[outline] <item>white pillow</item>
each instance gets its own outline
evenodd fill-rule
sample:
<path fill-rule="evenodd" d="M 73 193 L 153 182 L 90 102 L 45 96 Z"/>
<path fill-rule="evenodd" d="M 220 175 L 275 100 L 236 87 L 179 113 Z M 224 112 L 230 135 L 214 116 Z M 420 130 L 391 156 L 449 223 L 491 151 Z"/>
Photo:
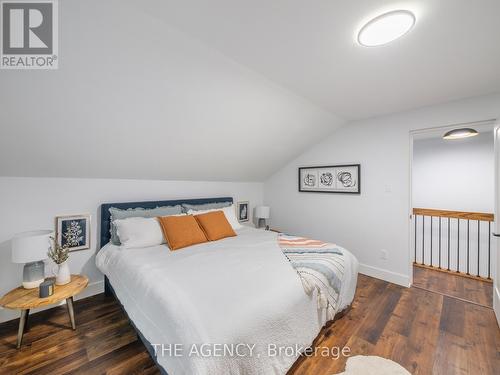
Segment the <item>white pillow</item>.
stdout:
<path fill-rule="evenodd" d="M 216 211 L 223 211 L 223 214 L 224 212 L 226 218 L 233 229 L 234 230 L 240 229 L 243 227 L 242 226 L 238 221 L 236 216 L 235 209 L 234 205 L 232 205 L 227 207 L 214 209 L 196 211 L 194 210 L 188 210 L 187 214 L 194 215 L 201 214 Z"/>
<path fill-rule="evenodd" d="M 134 248 L 154 246 L 165 243 L 163 233 L 160 224 L 156 218 L 131 217 L 124 219 L 119 219 L 114 221 L 117 230 L 117 234 L 123 247 L 128 248 Z"/>

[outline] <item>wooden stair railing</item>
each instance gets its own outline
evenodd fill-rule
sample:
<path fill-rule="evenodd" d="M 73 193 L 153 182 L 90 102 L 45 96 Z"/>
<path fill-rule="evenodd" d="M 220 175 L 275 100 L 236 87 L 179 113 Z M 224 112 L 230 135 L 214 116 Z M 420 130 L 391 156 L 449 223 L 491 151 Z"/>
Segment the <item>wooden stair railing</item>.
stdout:
<path fill-rule="evenodd" d="M 414 230 L 414 265 L 427 268 L 431 268 L 464 276 L 484 280 L 491 282 L 491 250 L 492 224 L 495 214 L 489 213 L 456 211 L 422 208 L 413 208 Z"/>

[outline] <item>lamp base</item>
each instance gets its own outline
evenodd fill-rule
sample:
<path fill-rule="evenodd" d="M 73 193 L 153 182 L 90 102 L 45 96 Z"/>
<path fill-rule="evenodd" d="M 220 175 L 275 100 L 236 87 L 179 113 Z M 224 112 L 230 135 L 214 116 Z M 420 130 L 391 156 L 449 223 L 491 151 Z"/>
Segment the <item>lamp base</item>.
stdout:
<path fill-rule="evenodd" d="M 258 221 L 258 228 L 261 228 L 266 227 L 266 219 L 262 218 L 259 218 Z"/>
<path fill-rule="evenodd" d="M 38 261 L 36 262 L 32 262 L 24 264 L 23 273 L 23 281 L 22 286 L 26 289 L 33 289 L 38 287 L 44 281 L 45 275 L 45 265 L 43 261 Z"/>

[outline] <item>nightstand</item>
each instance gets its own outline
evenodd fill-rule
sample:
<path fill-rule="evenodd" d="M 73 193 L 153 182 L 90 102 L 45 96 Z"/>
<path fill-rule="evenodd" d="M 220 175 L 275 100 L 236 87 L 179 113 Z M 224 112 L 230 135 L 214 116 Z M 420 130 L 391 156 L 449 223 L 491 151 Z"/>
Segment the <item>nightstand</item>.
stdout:
<path fill-rule="evenodd" d="M 88 278 L 83 275 L 71 275 L 71 280 L 68 284 L 62 285 L 55 285 L 53 295 L 45 298 L 39 298 L 39 288 L 27 289 L 20 287 L 14 289 L 5 295 L 0 300 L 0 305 L 8 309 L 15 309 L 21 311 L 17 341 L 17 349 L 21 347 L 24 331 L 27 322 L 30 309 L 42 307 L 60 302 L 66 300 L 70 320 L 72 329 L 75 331 L 76 327 L 73 306 L 73 297 L 83 291 L 88 286 Z"/>

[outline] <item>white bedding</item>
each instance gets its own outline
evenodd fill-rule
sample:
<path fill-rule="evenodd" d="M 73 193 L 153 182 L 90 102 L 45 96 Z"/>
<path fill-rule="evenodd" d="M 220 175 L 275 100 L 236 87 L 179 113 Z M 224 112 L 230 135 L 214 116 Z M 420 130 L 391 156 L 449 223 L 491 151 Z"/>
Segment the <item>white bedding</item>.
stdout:
<path fill-rule="evenodd" d="M 178 356 L 166 354 L 157 356 L 158 363 L 171 375 L 195 374 L 285 374 L 297 357 L 297 353 L 268 356 L 268 350 L 272 345 L 305 347 L 311 344 L 325 322 L 325 315 L 318 312 L 316 297 L 306 295 L 298 276 L 278 246 L 276 233 L 246 227 L 237 231 L 238 236 L 190 247 L 172 252 L 164 245 L 145 248 L 127 249 L 108 244 L 97 254 L 96 263 L 101 271 L 108 276 L 117 296 L 136 326 L 151 344 L 164 344 L 163 348 L 174 349 L 168 344 L 177 344 Z M 235 344 L 243 343 L 255 346 L 251 354 L 248 348 L 243 357 L 188 355 L 194 349 L 200 350 L 203 343 L 218 344 Z M 356 283 L 358 263 L 351 253 L 345 250 L 346 268 L 342 284 L 340 310 L 349 305 L 353 299 Z M 203 349 L 217 348 L 214 344 Z"/>

